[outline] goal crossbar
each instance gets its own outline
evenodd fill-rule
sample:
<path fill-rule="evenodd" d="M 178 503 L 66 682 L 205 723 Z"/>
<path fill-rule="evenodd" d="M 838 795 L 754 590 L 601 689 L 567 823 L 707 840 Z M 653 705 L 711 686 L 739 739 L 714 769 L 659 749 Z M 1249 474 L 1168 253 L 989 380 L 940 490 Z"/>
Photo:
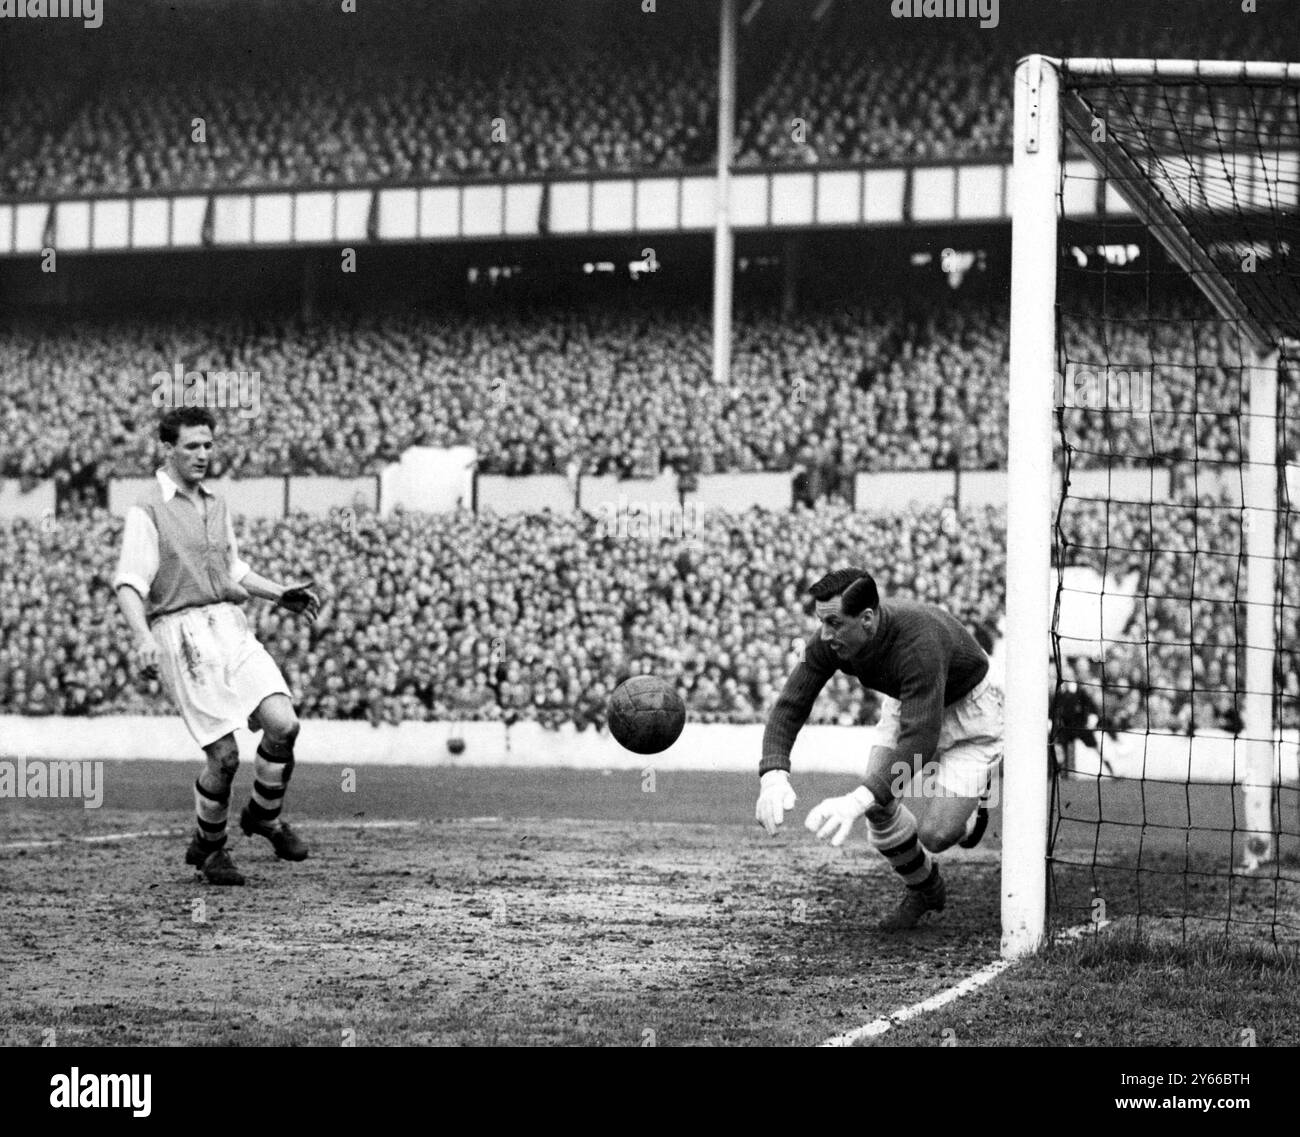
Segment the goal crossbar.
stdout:
<path fill-rule="evenodd" d="M 1134 82 L 1267 83 L 1281 84 L 1300 83 L 1300 63 L 1203 60 L 1121 59 L 1089 57 L 1062 58 L 1039 56 L 1044 62 L 1073 77 L 1091 77 Z"/>

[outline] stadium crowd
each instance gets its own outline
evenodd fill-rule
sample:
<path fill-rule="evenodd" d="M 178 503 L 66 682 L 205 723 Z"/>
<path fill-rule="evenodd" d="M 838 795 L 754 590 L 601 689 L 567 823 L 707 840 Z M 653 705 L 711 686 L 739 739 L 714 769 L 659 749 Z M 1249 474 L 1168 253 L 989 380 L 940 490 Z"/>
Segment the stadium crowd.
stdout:
<path fill-rule="evenodd" d="M 217 317 L 39 323 L 16 321 L 0 333 L 0 412 L 10 444 L 0 456 L 0 476 L 24 479 L 131 476 L 153 470 L 159 371 L 256 372 L 258 401 L 249 413 L 224 409 L 218 472 L 244 477 L 295 473 L 352 476 L 376 472 L 412 445 L 477 447 L 483 473 L 573 473 L 656 476 L 668 468 L 700 473 L 816 469 L 828 486 L 846 485 L 856 470 L 1005 468 L 1008 325 L 1004 307 L 955 299 L 947 304 L 861 303 L 781 318 L 770 308 L 738 312 L 730 383 L 712 381 L 708 317 L 700 310 L 599 305 L 335 316 L 315 322 Z M 1066 410 L 1074 463 L 1083 468 L 1158 454 L 1163 460 L 1236 460 L 1244 385 L 1240 349 L 1231 327 L 1205 320 L 1190 337 L 1172 307 L 1120 326 L 1084 308 L 1067 314 L 1067 362 L 1083 370 L 1103 364 L 1151 371 L 1152 414 L 1129 415 L 1079 408 Z"/>
<path fill-rule="evenodd" d="M 146 473 L 156 466 L 156 374 L 174 369 L 258 374 L 257 412 L 222 414 L 216 475 L 372 474 L 413 445 L 475 445 L 485 474 L 805 471 L 809 498 L 843 497 L 856 471 L 1006 466 L 1006 306 L 955 297 L 943 305 L 910 297 L 779 316 L 765 307 L 739 311 L 730 380 L 712 382 L 708 315 L 702 309 L 589 305 L 331 315 L 312 321 L 217 316 L 58 321 L 6 316 L 0 331 L 0 477 L 78 483 Z M 855 561 L 877 569 L 886 594 L 941 601 L 973 627 L 994 625 L 1004 603 L 1002 516 L 942 510 L 880 515 L 823 502 L 815 512 L 718 514 L 690 537 L 664 543 L 602 536 L 585 516 L 339 515 L 242 524 L 244 554 L 271 575 L 296 576 L 310 562 L 329 591 L 322 619 L 311 629 L 256 603 L 258 632 L 281 662 L 307 716 L 388 721 L 483 718 L 600 724 L 607 692 L 625 674 L 652 670 L 677 675 L 696 721 L 755 721 L 767 711 L 811 626 L 802 589 L 827 566 Z M 18 195 L 388 182 L 701 167 L 713 160 L 715 79 L 711 26 L 666 24 L 650 39 L 624 24 L 586 35 L 565 24 L 441 26 L 435 47 L 423 35 L 337 42 L 312 59 L 270 39 L 240 59 L 212 52 L 225 15 L 219 2 L 204 10 L 210 33 L 147 74 L 129 56 L 0 90 L 0 193 Z M 1008 147 L 1011 67 L 1022 45 L 970 29 L 885 23 L 870 36 L 845 34 L 851 5 L 839 5 L 823 27 L 743 40 L 735 161 L 744 168 L 990 155 Z M 1233 509 L 1182 509 L 1174 502 L 1151 507 L 1080 505 L 1070 513 L 1071 558 L 1117 576 L 1134 572 L 1153 597 L 1132 644 L 1116 646 L 1103 667 L 1105 712 L 1120 725 L 1181 731 L 1234 724 L 1240 614 L 1234 607 L 1240 522 Z M 28 714 L 167 713 L 168 701 L 133 674 L 109 582 L 121 523 L 101 511 L 68 509 L 45 522 L 0 525 L 0 711 Z M 1188 302 L 1164 300 L 1142 321 L 1113 293 L 1104 314 L 1094 301 L 1063 304 L 1066 373 L 1106 363 L 1150 373 L 1150 414 L 1063 408 L 1059 424 L 1076 468 L 1155 458 L 1193 478 L 1241 455 L 1245 384 L 1234 330 Z M 1240 20 L 1213 30 L 1204 57 L 1270 58 L 1270 24 Z M 1254 118 L 1225 113 L 1208 88 L 1186 117 L 1197 135 L 1268 128 L 1273 107 L 1262 93 Z M 816 722 L 872 722 L 876 706 L 840 676 L 815 711 Z M 1060 42 L 1059 54 L 1134 55 L 1131 29 L 1121 21 Z M 1292 724 L 1300 694 L 1294 666 L 1281 679 Z M 1173 114 L 1168 102 L 1151 113 L 1156 130 Z M 1154 26 L 1148 54 L 1167 54 Z"/>
<path fill-rule="evenodd" d="M 1245 577 L 1242 569 L 1245 537 L 1240 512 L 1228 494 L 1201 493 L 1195 505 L 1176 491 L 1175 500 L 1146 506 L 1089 501 L 1069 502 L 1062 516 L 1062 532 L 1070 541 L 1070 564 L 1086 564 L 1120 582 L 1135 574 L 1139 600 L 1121 637 L 1107 644 L 1104 660 L 1083 661 L 1082 678 L 1107 721 L 1126 729 L 1184 734 L 1207 729 L 1240 730 L 1244 712 Z M 1300 607 L 1281 583 L 1280 649 L 1277 688 L 1284 726 L 1300 726 L 1300 685 L 1295 664 L 1300 657 Z M 1300 514 L 1290 512 L 1285 517 L 1287 563 L 1300 555 Z"/>
<path fill-rule="evenodd" d="M 362 23 L 329 25 L 308 7 L 287 2 L 222 23 L 222 4 L 188 18 L 201 21 L 164 50 L 168 18 L 158 13 L 139 35 L 126 13 L 104 33 L 113 50 L 81 55 L 78 71 L 0 92 L 0 193 L 21 196 L 242 187 L 332 186 L 585 173 L 680 170 L 708 167 L 716 152 L 716 31 L 708 5 L 637 20 L 635 4 L 622 11 L 569 5 L 538 21 L 535 10 L 496 3 L 498 20 L 450 19 L 410 6 L 385 10 L 383 35 Z M 1226 21 L 1220 12 L 1179 19 L 1176 30 L 1126 5 L 1109 21 L 1067 11 L 1039 19 L 1024 11 L 988 32 L 955 20 L 914 23 L 841 3 L 821 21 L 761 19 L 742 33 L 735 162 L 743 168 L 1004 155 L 1010 141 L 1011 79 L 1016 59 L 1026 53 L 1187 57 L 1189 38 L 1201 38 L 1198 58 L 1273 58 L 1287 13 Z M 1207 95 L 1195 116 L 1194 133 L 1216 139 L 1228 116 L 1220 95 Z M 1252 96 L 1247 136 L 1270 125 L 1275 94 L 1264 89 Z M 250 19 L 265 32 L 252 47 L 244 30 L 236 52 L 219 50 Z M 1139 120 L 1162 121 L 1168 107 L 1140 105 Z"/>
<path fill-rule="evenodd" d="M 82 104 L 60 133 L 48 133 L 7 166 L 0 184 L 6 194 L 63 196 L 77 193 L 362 184 L 652 169 L 675 171 L 707 162 L 713 99 L 708 71 L 689 52 L 664 54 L 631 71 L 604 53 L 534 56 L 525 85 L 516 90 L 501 76 L 483 74 L 464 60 L 377 86 L 372 73 L 356 68 L 351 78 L 314 72 L 153 82 L 142 95 L 135 86 L 111 88 L 107 100 Z M 203 110 L 203 138 L 196 141 L 190 121 L 197 107 Z M 603 99 L 591 99 L 592 72 L 598 73 Z"/>
<path fill-rule="evenodd" d="M 943 603 L 972 629 L 995 629 L 1004 605 L 1004 517 L 999 511 L 943 508 L 879 514 L 823 504 L 818 510 L 705 514 L 684 532 L 643 537 L 612 535 L 588 515 L 334 514 L 240 523 L 241 554 L 266 575 L 288 579 L 309 566 L 327 594 L 320 619 L 310 626 L 258 601 L 248 603 L 257 633 L 282 666 L 304 716 L 385 722 L 483 719 L 600 726 L 612 686 L 631 673 L 654 672 L 676 678 L 693 721 L 761 721 L 814 628 L 805 588 L 829 566 L 860 563 L 875 571 L 884 595 Z M 1235 511 L 1161 507 L 1149 516 L 1145 509 L 1076 502 L 1070 513 L 1071 559 L 1117 576 L 1135 571 L 1154 599 L 1135 611 L 1127 644 L 1117 644 L 1093 672 L 1107 720 L 1116 726 L 1177 732 L 1234 725 L 1241 630 L 1235 596 L 1239 531 Z M 141 681 L 130 664 L 130 640 L 112 597 L 111 582 L 121 521 L 98 509 L 40 522 L 17 522 L 0 530 L 0 713 L 45 714 L 169 713 L 170 704 L 155 682 Z M 848 724 L 874 721 L 879 707 L 858 685 L 837 674 L 818 703 L 812 722 Z M 1287 722 L 1297 725 L 1300 689 L 1290 667 L 1283 698 Z M 1292 518 L 1289 555 L 1300 558 L 1300 519 Z M 1299 623 L 1286 631 L 1290 644 L 1300 642 Z"/>
<path fill-rule="evenodd" d="M 815 632 L 804 590 L 828 566 L 856 560 L 876 565 L 882 588 L 891 595 L 941 598 L 971 623 L 989 624 L 999 608 L 1002 552 L 994 517 L 943 510 L 883 517 L 826 505 L 817 511 L 706 514 L 688 532 L 648 539 L 610 534 L 586 515 L 353 514 L 240 523 L 241 555 L 270 577 L 291 576 L 308 564 L 327 592 L 320 619 L 311 627 L 259 602 L 250 602 L 257 632 L 281 665 L 305 716 L 394 722 L 415 719 L 534 719 L 550 724 L 600 724 L 612 685 L 628 674 L 650 671 L 678 675 L 695 721 L 755 721 L 770 707 L 807 637 Z M 130 664 L 130 641 L 112 600 L 111 581 L 122 522 L 93 509 L 42 524 L 23 522 L 0 528 L 0 711 L 27 714 L 167 713 L 157 682 L 140 681 Z M 851 723 L 873 719 L 876 707 L 841 675 L 817 709 L 817 721 Z"/>

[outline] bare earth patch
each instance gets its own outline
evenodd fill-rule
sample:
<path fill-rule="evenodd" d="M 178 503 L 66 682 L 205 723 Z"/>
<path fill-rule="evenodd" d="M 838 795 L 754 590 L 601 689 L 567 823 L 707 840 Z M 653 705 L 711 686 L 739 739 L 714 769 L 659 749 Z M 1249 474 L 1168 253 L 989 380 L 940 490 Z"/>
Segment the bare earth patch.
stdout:
<path fill-rule="evenodd" d="M 947 859 L 950 908 L 932 927 L 903 935 L 880 934 L 873 925 L 897 900 L 900 887 L 860 837 L 834 852 L 793 833 L 772 841 L 745 826 L 658 822 L 456 819 L 371 828 L 304 824 L 314 855 L 299 866 L 276 861 L 266 844 L 232 837 L 232 852 L 250 881 L 243 889 L 210 888 L 182 863 L 184 835 L 89 844 L 77 840 L 0 855 L 0 889 L 9 919 L 0 942 L 0 1042 L 32 1045 L 53 1029 L 59 1044 L 559 1044 L 636 1045 L 813 1043 L 942 990 L 997 956 L 996 862 L 983 851 Z M 88 832 L 168 831 L 176 815 L 100 810 Z M 48 817 L 9 814 L 8 841 L 52 836 Z"/>

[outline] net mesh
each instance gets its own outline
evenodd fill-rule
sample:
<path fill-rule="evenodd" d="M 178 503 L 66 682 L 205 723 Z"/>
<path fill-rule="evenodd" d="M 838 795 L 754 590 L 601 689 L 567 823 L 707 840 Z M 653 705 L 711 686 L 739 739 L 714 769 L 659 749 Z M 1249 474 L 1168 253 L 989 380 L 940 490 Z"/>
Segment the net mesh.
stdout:
<path fill-rule="evenodd" d="M 1296 339 L 1300 338 L 1300 210 L 1300 87 L 1249 83 L 1141 81 L 1073 76 L 1062 74 L 1063 157 L 1059 195 L 1057 457 L 1062 473 L 1054 533 L 1051 884 L 1052 919 L 1062 924 L 1126 922 L 1143 932 L 1185 940 L 1208 933 L 1300 945 L 1300 801 L 1297 794 L 1297 729 L 1300 725 L 1300 612 L 1297 441 Z M 1247 682 L 1248 611 L 1252 599 L 1266 606 L 1273 659 L 1268 721 L 1252 711 Z M 1263 497 L 1252 475 L 1250 432 L 1263 427 L 1276 443 Z M 1254 525 L 1269 533 L 1267 591 L 1248 590 Z M 1278 351 L 1276 405 L 1251 407 L 1251 391 L 1271 351 Z"/>

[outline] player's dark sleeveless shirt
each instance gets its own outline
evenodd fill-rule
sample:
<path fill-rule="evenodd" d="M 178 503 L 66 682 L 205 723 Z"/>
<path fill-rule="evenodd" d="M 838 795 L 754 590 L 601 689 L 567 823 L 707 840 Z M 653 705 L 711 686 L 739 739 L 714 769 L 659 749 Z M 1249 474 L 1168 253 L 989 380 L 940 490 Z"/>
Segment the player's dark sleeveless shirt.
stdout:
<path fill-rule="evenodd" d="M 824 685 L 838 669 L 856 677 L 866 687 L 901 701 L 896 753 L 910 757 L 920 753 L 922 763 L 932 760 L 936 748 L 944 709 L 964 697 L 982 681 L 988 672 L 988 658 L 974 638 L 952 615 L 938 606 L 910 601 L 894 600 L 880 603 L 876 634 L 857 656 L 841 660 L 822 639 L 811 643 L 791 674 L 766 724 L 759 775 L 773 769 L 790 770 L 790 750 Z"/>

